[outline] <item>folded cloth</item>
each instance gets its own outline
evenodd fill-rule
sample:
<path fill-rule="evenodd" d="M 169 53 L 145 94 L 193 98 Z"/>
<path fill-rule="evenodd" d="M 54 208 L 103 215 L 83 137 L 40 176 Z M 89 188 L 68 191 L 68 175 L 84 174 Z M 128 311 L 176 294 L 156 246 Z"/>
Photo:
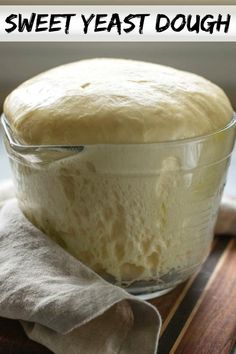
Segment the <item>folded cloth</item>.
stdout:
<path fill-rule="evenodd" d="M 86 267 L 43 234 L 26 219 L 18 207 L 16 199 L 6 200 L 0 212 L 0 316 L 20 320 L 25 331 L 29 338 L 44 345 L 54 353 L 63 354 L 148 354 L 156 353 L 161 321 L 159 313 L 153 306 L 130 295 L 120 288 L 109 284 L 90 269 Z M 10 185 L 4 187 L 4 199 L 6 199 L 6 188 L 13 189 Z"/>
<path fill-rule="evenodd" d="M 12 181 L 10 180 L 6 180 L 6 181 L 1 183 L 0 186 L 0 209 L 3 206 L 6 201 L 14 197 L 14 186 Z"/>
<path fill-rule="evenodd" d="M 12 182 L 0 186 L 0 237 L 0 316 L 15 319 L 19 319 L 28 337 L 42 344 L 55 353 L 62 354 L 143 354 L 156 353 L 161 321 L 159 314 L 154 307 L 130 295 L 120 288 L 109 284 L 92 271 L 62 249 L 31 224 L 23 215 L 19 209 L 14 194 Z M 218 220 L 216 224 L 216 233 L 236 234 L 236 199 L 224 197 L 221 204 Z"/>
<path fill-rule="evenodd" d="M 236 235 L 236 197 L 224 195 L 222 199 L 220 207 L 216 224 L 215 229 L 215 234 L 218 235 L 225 234 Z"/>

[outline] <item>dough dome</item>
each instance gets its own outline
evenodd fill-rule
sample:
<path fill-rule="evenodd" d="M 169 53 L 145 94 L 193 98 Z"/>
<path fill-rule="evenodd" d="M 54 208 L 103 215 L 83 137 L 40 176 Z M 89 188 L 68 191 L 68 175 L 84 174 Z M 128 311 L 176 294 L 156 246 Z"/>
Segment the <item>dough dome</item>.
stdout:
<path fill-rule="evenodd" d="M 55 68 L 45 72 L 27 81 L 14 90 L 6 99 L 4 105 L 4 112 L 11 125 L 13 132 L 20 141 L 27 144 L 53 144 L 140 143 L 149 143 L 173 140 L 205 135 L 224 127 L 232 118 L 233 110 L 227 96 L 218 86 L 199 76 L 172 68 L 147 62 L 119 59 L 93 59 L 80 61 Z"/>

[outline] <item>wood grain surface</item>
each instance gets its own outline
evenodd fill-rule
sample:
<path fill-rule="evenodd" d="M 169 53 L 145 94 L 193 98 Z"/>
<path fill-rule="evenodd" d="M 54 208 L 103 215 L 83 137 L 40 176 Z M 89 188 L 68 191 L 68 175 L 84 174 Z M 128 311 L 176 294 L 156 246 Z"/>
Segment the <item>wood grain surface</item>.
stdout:
<path fill-rule="evenodd" d="M 162 331 L 157 354 L 236 354 L 236 239 L 224 236 L 215 239 L 210 255 L 199 271 L 195 274 L 186 282 L 177 287 L 175 290 L 166 295 L 150 301 L 160 310 L 163 321 Z M 0 354 L 47 354 L 51 353 L 48 349 L 28 339 L 18 321 L 0 318 Z"/>

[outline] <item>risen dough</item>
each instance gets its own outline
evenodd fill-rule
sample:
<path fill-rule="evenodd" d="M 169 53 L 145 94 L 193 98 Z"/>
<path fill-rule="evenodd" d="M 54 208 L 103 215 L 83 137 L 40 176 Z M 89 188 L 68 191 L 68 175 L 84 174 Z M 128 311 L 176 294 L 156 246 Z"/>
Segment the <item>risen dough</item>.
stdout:
<path fill-rule="evenodd" d="M 202 141 L 167 144 L 129 144 L 171 140 L 207 134 L 226 126 L 233 114 L 229 101 L 221 89 L 201 77 L 154 64 L 114 59 L 94 59 L 66 65 L 49 71 L 26 82 L 9 95 L 5 103 L 5 113 L 17 137 L 26 143 L 37 144 L 64 144 L 105 143 L 97 145 L 87 145 L 80 154 L 77 150 L 45 153 L 38 156 L 22 156 L 18 159 L 12 158 L 19 203 L 25 215 L 39 228 L 77 258 L 105 277 L 109 276 L 118 284 L 126 285 L 136 281 L 152 281 L 159 289 L 171 287 L 192 274 L 206 256 L 212 236 L 212 232 L 232 145 L 232 132 L 223 131 Z"/>
<path fill-rule="evenodd" d="M 4 105 L 4 111 L 16 135 L 22 142 L 30 144 L 75 144 L 116 143 L 137 143 L 156 142 L 179 139 L 207 134 L 225 126 L 232 118 L 233 110 L 227 97 L 219 87 L 199 76 L 160 65 L 145 62 L 117 59 L 91 59 L 77 62 L 61 66 L 41 74 L 29 80 L 21 85 L 8 96 Z"/>

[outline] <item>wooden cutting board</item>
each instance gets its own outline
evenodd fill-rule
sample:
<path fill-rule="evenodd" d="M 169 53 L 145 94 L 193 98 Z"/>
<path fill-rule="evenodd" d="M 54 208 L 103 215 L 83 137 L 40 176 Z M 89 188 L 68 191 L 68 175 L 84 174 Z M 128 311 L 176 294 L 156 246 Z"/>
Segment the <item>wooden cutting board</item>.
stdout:
<path fill-rule="evenodd" d="M 165 296 L 149 301 L 157 307 L 161 314 L 163 321 L 162 331 L 159 345 L 158 354 L 236 354 L 236 239 L 224 236 L 215 239 L 213 245 L 212 250 L 208 258 L 201 268 L 193 277 L 170 293 Z M 18 321 L 0 318 L 0 354 L 47 354 L 51 353 L 48 349 L 28 339 Z"/>

